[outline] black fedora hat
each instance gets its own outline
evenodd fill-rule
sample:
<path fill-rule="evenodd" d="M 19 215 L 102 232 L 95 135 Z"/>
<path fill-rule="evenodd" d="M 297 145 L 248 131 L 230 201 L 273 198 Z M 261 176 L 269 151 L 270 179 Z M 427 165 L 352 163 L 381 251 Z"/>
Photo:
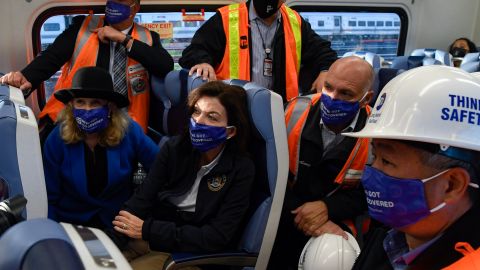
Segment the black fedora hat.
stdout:
<path fill-rule="evenodd" d="M 129 105 L 128 98 L 119 93 L 115 92 L 111 76 L 106 70 L 96 67 L 85 67 L 77 70 L 73 77 L 71 89 L 65 89 L 57 91 L 54 94 L 57 99 L 66 104 L 67 103 L 74 98 L 99 98 L 114 102 L 119 108 L 125 107 Z"/>

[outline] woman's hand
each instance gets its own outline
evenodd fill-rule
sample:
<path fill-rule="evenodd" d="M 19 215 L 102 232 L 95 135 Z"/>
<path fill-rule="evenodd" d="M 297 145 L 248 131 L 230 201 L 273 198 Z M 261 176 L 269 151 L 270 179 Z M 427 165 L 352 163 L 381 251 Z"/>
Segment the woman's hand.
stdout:
<path fill-rule="evenodd" d="M 117 215 L 112 223 L 114 226 L 115 230 L 128 236 L 135 239 L 142 239 L 142 228 L 144 221 L 136 216 L 126 211 L 122 210 L 123 211 L 120 211 L 118 215 Z"/>

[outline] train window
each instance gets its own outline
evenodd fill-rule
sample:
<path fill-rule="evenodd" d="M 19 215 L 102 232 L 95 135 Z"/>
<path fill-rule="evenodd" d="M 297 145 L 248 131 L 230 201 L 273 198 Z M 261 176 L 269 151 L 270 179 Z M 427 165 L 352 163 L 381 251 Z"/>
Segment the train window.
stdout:
<path fill-rule="evenodd" d="M 384 9 L 370 8 L 372 10 L 367 10 L 357 7 L 348 7 L 353 11 L 330 11 L 336 9 L 333 7 L 323 8 L 329 11 L 317 11 L 321 7 L 303 6 L 293 6 L 293 8 L 299 12 L 301 16 L 309 21 L 313 30 L 323 38 L 331 41 L 331 46 L 340 56 L 349 51 L 366 51 L 375 53 L 381 56 L 387 61 L 391 61 L 395 56 L 403 54 L 407 24 L 407 17 L 405 11 L 398 8 L 393 10 L 396 12 L 388 12 Z M 325 22 L 321 26 L 317 22 L 321 21 Z"/>
<path fill-rule="evenodd" d="M 163 47 L 171 54 L 175 62 L 175 68 L 179 69 L 178 61 L 184 48 L 190 44 L 190 41 L 197 29 L 202 25 L 204 21 L 185 21 L 181 11 L 175 12 L 141 12 L 136 15 L 134 19 L 137 23 L 141 24 L 152 30 L 156 31 L 160 34 Z M 47 18 L 43 23 L 39 22 L 40 28 L 39 42 L 41 47 L 38 51 L 46 49 L 54 41 L 56 37 L 64 31 L 72 21 L 72 17 L 80 15 L 86 15 L 87 11 L 83 14 L 76 14 L 54 15 Z M 44 93 L 41 94 L 39 100 L 48 100 L 53 92 L 54 87 L 61 73 L 60 70 L 44 83 Z M 204 13 L 204 20 L 208 20 L 214 13 L 216 6 L 207 8 L 213 11 Z M 44 103 L 40 101 L 40 106 L 43 107 Z M 102 9 L 97 9 L 101 12 Z"/>
<path fill-rule="evenodd" d="M 43 27 L 44 31 L 59 31 L 60 29 L 60 24 L 58 23 L 45 23 Z"/>
<path fill-rule="evenodd" d="M 317 23 L 318 27 L 323 27 L 324 26 L 324 22 L 325 21 L 322 20 L 318 21 L 318 25 Z"/>
<path fill-rule="evenodd" d="M 339 27 L 340 25 L 341 17 L 339 16 L 334 16 L 334 25 L 335 27 Z"/>

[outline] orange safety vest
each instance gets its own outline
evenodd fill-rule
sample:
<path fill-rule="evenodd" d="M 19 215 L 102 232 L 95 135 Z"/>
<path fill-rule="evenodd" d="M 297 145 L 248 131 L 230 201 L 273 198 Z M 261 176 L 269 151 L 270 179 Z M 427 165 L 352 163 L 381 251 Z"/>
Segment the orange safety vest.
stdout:
<path fill-rule="evenodd" d="M 464 257 L 447 267 L 443 268 L 443 270 L 480 270 L 480 248 L 474 250 L 471 245 L 465 242 L 458 242 L 455 246 L 455 250 L 463 254 Z"/>
<path fill-rule="evenodd" d="M 295 183 L 298 171 L 298 167 L 300 148 L 300 141 L 302 132 L 311 107 L 317 103 L 320 99 L 321 93 L 305 96 L 299 96 L 287 105 L 285 116 L 286 120 L 289 155 L 289 169 L 294 175 L 293 183 Z M 334 181 L 342 187 L 356 187 L 360 181 L 365 165 L 368 159 L 369 143 L 369 139 L 365 138 L 358 138 L 356 143 L 342 169 L 337 176 Z M 368 114 L 370 114 L 371 109 L 368 105 L 366 108 Z"/>
<path fill-rule="evenodd" d="M 71 58 L 62 68 L 62 73 L 55 86 L 54 91 L 71 88 L 72 80 L 74 75 L 79 68 L 96 65 L 99 47 L 99 40 L 97 34 L 91 31 L 103 25 L 103 16 L 90 15 L 85 18 L 79 31 L 77 37 L 73 54 Z M 148 120 L 150 93 L 150 85 L 148 71 L 138 62 L 132 58 L 128 57 L 126 69 L 127 76 L 128 96 L 130 103 L 128 110 L 130 116 L 146 131 L 148 124 Z M 55 122 L 58 114 L 63 108 L 64 104 L 57 100 L 53 94 L 43 109 L 39 116 L 40 119 L 47 116 Z M 152 37 L 149 30 L 135 23 L 132 30 L 132 37 L 145 43 L 152 46 Z"/>
<path fill-rule="evenodd" d="M 249 37 L 249 25 L 248 10 L 245 3 L 227 5 L 218 10 L 222 18 L 223 26 L 226 37 L 226 45 L 223 59 L 219 66 L 215 68 L 216 76 L 220 79 L 235 79 L 250 80 L 250 72 Z M 301 34 L 301 19 L 298 13 L 283 4 L 280 9 L 283 23 L 283 28 L 285 35 L 285 47 L 286 69 L 285 77 L 286 79 L 286 95 L 287 101 L 299 96 L 298 77 L 300 70 L 302 41 Z"/>

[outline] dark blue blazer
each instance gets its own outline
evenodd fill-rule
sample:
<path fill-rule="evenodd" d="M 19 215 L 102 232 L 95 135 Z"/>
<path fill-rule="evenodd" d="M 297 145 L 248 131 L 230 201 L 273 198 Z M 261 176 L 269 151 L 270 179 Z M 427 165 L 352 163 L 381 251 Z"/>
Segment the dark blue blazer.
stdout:
<path fill-rule="evenodd" d="M 148 170 L 153 162 L 159 149 L 150 138 L 145 135 L 139 125 L 133 121 L 131 121 L 127 132 L 119 145 L 107 148 L 108 176 L 107 186 L 98 197 L 93 197 L 88 194 L 84 150 L 84 141 L 73 144 L 65 144 L 60 135 L 60 124 L 55 128 L 48 137 L 44 146 L 43 156 L 44 160 L 44 170 L 49 204 L 48 215 L 53 220 L 77 224 L 86 224 L 96 213 L 105 227 L 111 227 L 113 219 L 123 204 L 133 194 L 132 175 L 138 161 Z"/>

